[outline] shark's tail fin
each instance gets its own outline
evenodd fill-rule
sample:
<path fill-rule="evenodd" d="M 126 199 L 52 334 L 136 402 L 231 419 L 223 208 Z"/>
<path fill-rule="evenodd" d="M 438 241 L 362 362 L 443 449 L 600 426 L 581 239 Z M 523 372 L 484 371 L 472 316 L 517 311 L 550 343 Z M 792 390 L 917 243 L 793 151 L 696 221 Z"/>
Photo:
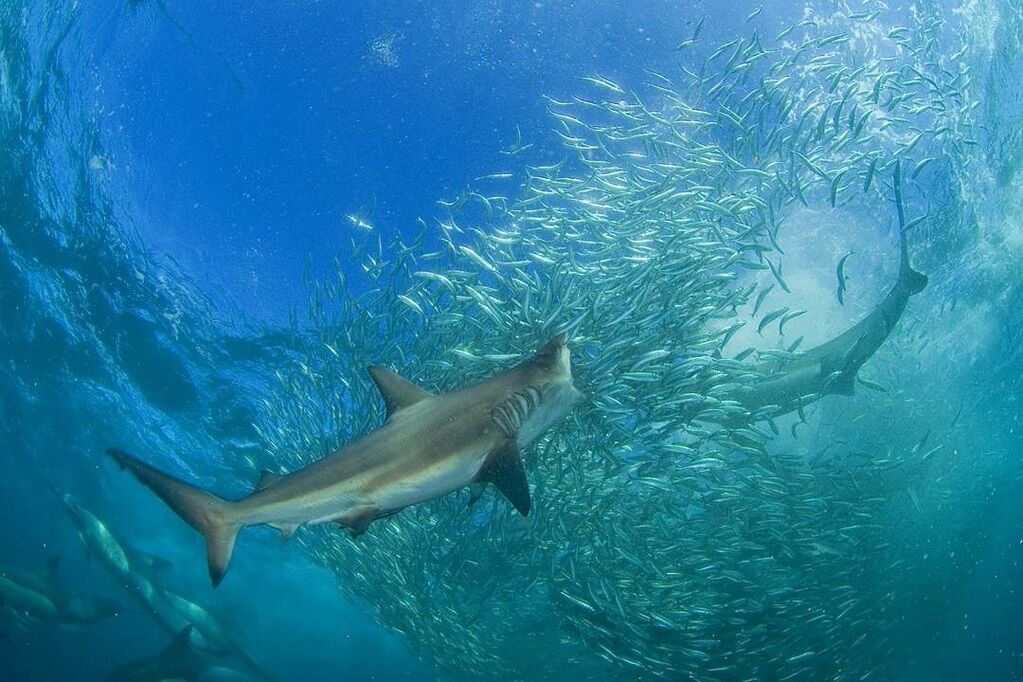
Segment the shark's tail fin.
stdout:
<path fill-rule="evenodd" d="M 122 450 L 111 448 L 106 451 L 122 468 L 127 469 L 142 483 L 151 489 L 180 517 L 203 535 L 206 541 L 209 573 L 214 588 L 221 582 L 228 568 L 237 535 L 243 524 L 238 521 L 232 508 L 233 504 L 201 489 L 162 472 Z"/>
<path fill-rule="evenodd" d="M 928 277 L 922 273 L 913 269 L 908 263 L 908 259 L 904 259 L 900 269 L 899 278 L 901 284 L 907 289 L 910 294 L 916 294 L 923 290 L 928 284 Z"/>
<path fill-rule="evenodd" d="M 896 160 L 894 170 L 894 178 L 893 182 L 900 233 L 900 258 L 899 285 L 903 287 L 911 294 L 918 293 L 925 288 L 928 282 L 928 277 L 922 273 L 913 269 L 909 261 L 907 238 L 908 227 L 906 223 L 901 190 L 901 163 Z M 921 219 L 917 219 L 912 222 L 917 223 Z"/>

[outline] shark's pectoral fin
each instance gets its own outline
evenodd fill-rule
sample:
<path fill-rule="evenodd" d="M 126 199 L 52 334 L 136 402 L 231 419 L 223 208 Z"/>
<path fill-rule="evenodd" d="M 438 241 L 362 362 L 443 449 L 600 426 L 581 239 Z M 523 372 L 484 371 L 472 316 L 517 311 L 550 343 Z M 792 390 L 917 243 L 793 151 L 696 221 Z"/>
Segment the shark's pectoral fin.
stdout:
<path fill-rule="evenodd" d="M 272 486 L 280 480 L 284 476 L 267 470 L 261 472 L 260 478 L 255 488 L 254 492 L 260 492 Z"/>
<path fill-rule="evenodd" d="M 530 510 L 531 502 L 530 493 L 522 460 L 514 441 L 509 441 L 506 445 L 492 452 L 485 460 L 479 471 L 473 479 L 471 483 L 493 483 L 523 516 L 527 516 Z"/>
<path fill-rule="evenodd" d="M 353 538 L 357 537 L 365 533 L 372 521 L 381 517 L 379 508 L 375 506 L 363 506 L 356 508 L 335 520 L 337 524 L 349 530 Z"/>
<path fill-rule="evenodd" d="M 387 411 L 387 416 L 391 417 L 396 411 L 434 395 L 390 370 L 380 366 L 371 366 L 367 369 L 384 399 Z"/>
<path fill-rule="evenodd" d="M 834 373 L 842 369 L 842 356 L 835 352 L 831 352 L 821 357 L 819 361 L 818 370 L 818 378 L 825 378 Z"/>
<path fill-rule="evenodd" d="M 839 370 L 830 375 L 826 382 L 826 388 L 828 392 L 839 395 L 849 396 L 854 395 L 855 389 L 856 371 L 843 371 Z"/>
<path fill-rule="evenodd" d="M 484 493 L 486 488 L 486 482 L 474 482 L 469 484 L 469 488 L 470 494 L 467 507 L 470 507 L 474 505 Z"/>
<path fill-rule="evenodd" d="M 824 380 L 824 393 L 850 396 L 855 393 L 855 383 L 858 366 L 853 363 L 855 352 L 859 342 L 843 355 L 832 353 L 822 358 L 820 362 L 820 377 Z"/>

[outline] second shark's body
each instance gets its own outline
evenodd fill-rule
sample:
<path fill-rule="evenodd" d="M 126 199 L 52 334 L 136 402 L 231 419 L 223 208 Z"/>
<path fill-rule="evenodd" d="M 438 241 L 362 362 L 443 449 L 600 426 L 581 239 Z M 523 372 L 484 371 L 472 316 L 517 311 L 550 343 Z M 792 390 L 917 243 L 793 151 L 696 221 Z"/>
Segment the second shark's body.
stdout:
<path fill-rule="evenodd" d="M 216 586 L 226 572 L 238 531 L 245 526 L 265 524 L 279 529 L 286 538 L 301 524 L 335 522 L 357 533 L 364 532 L 371 521 L 469 485 L 493 483 L 523 515 L 530 510 L 530 495 L 519 450 L 535 440 L 543 430 L 567 414 L 580 395 L 573 385 L 566 336 L 561 335 L 544 346 L 531 359 L 480 383 L 441 396 L 431 393 L 380 367 L 369 368 L 389 408 L 387 423 L 334 454 L 286 476 L 266 474 L 253 495 L 232 503 L 168 475 L 119 450 L 108 451 L 117 462 L 129 470 L 206 538 L 210 576 Z"/>
<path fill-rule="evenodd" d="M 900 265 L 897 279 L 882 301 L 862 320 L 838 336 L 787 361 L 766 363 L 759 368 L 768 376 L 739 392 L 736 399 L 753 415 L 768 408 L 766 418 L 790 412 L 824 395 L 834 394 L 849 395 L 853 393 L 858 370 L 878 349 L 888 337 L 903 313 L 910 297 L 924 289 L 928 280 L 926 276 L 910 267 L 898 171 L 896 169 L 895 188 L 900 230 Z"/>
<path fill-rule="evenodd" d="M 159 576 L 160 571 L 168 570 L 171 562 L 122 544 L 103 521 L 85 507 L 73 495 L 65 495 L 64 504 L 74 523 L 87 554 L 99 561 L 115 580 L 138 604 L 141 608 L 169 633 L 178 634 L 187 627 L 190 640 L 189 644 L 195 651 L 212 656 L 228 656 L 236 658 L 255 676 L 263 676 L 261 665 L 253 659 L 235 635 L 211 613 L 199 604 L 166 588 Z"/>
<path fill-rule="evenodd" d="M 191 625 L 184 627 L 159 655 L 135 660 L 119 666 L 106 677 L 106 682 L 253 682 L 260 678 L 253 677 L 246 672 L 232 667 L 220 659 L 196 649 Z"/>

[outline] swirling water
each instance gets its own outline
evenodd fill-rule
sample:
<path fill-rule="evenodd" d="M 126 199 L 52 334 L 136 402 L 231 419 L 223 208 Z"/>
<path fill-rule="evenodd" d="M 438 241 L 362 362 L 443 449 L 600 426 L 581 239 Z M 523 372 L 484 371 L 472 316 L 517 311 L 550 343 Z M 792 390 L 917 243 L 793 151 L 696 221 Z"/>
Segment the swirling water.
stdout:
<path fill-rule="evenodd" d="M 69 492 L 107 522 L 122 543 L 172 561 L 153 581 L 202 604 L 237 632 L 248 653 L 278 679 L 384 678 L 951 679 L 1016 679 L 1023 675 L 1023 646 L 1017 630 L 1023 537 L 1020 419 L 1023 231 L 1019 73 L 1023 14 L 1013 2 L 923 3 L 904 13 L 882 7 L 737 7 L 718 13 L 661 4 L 620 16 L 622 40 L 655 45 L 614 56 L 606 44 L 558 66 L 573 77 L 543 79 L 542 121 L 520 109 L 468 192 L 449 179 L 424 189 L 401 183 L 399 168 L 427 168 L 440 177 L 453 158 L 416 160 L 418 147 L 394 147 L 359 171 L 384 186 L 379 201 L 346 202 L 343 236 L 264 234 L 283 261 L 239 257 L 254 245 L 231 221 L 257 221 L 258 209 L 194 226 L 159 186 L 200 186 L 233 164 L 274 172 L 283 209 L 297 210 L 311 172 L 255 158 L 270 147 L 223 150 L 223 168 L 144 164 L 144 155 L 189 153 L 119 112 L 102 88 L 146 89 L 145 62 L 134 72 L 130 50 L 177 40 L 212 72 L 234 66 L 189 9 L 141 3 L 101 6 L 7 2 L 0 10 L 0 414 L 5 568 L 32 569 L 59 553 L 61 581 L 74 590 L 118 598 L 125 608 L 113 618 L 89 626 L 56 626 L 5 607 L 1 645 L 10 679 L 101 679 L 120 664 L 158 652 L 172 636 L 84 551 L 61 501 Z M 485 375 L 561 328 L 571 330 L 579 383 L 592 399 L 526 456 L 537 510 L 524 521 L 494 494 L 468 512 L 462 492 L 404 512 L 354 541 L 336 530 L 304 529 L 286 546 L 269 532 L 247 532 L 225 585 L 208 588 L 199 540 L 154 498 L 100 457 L 104 447 L 119 443 L 160 466 L 230 496 L 248 493 L 261 468 L 292 470 L 380 423 L 380 407 L 363 367 L 384 362 L 431 388 L 446 389 Z M 871 309 L 894 277 L 897 248 L 891 169 L 898 159 L 904 183 L 913 265 L 931 278 L 861 373 L 855 396 L 826 396 L 797 415 L 732 421 L 730 393 L 757 365 L 732 359 L 746 347 L 785 351 L 800 336 L 805 349 L 833 337 Z M 452 7 L 414 16 L 487 77 L 512 69 L 498 46 L 534 41 L 545 54 L 579 44 L 611 14 L 550 5 L 539 19 L 483 2 L 462 17 Z M 286 46 L 313 51 L 421 79 L 454 55 L 416 52 L 421 28 L 383 10 L 335 53 L 306 34 L 287 35 Z M 317 118 L 293 120 L 293 109 L 246 121 L 245 108 L 274 107 L 242 74 L 195 84 L 213 117 L 232 115 L 247 134 L 292 125 L 303 148 L 315 145 Z M 386 111 L 386 126 L 343 134 L 386 137 L 384 130 L 461 124 Z M 846 303 L 834 297 L 835 263 L 849 251 Z M 424 190 L 445 203 L 420 224 L 414 218 Z M 764 316 L 783 307 L 808 311 L 781 328 Z M 272 17 L 262 17 L 245 43 L 256 54 Z M 438 87 L 423 98 L 446 113 L 453 91 Z M 496 87 L 480 113 L 523 95 Z M 288 319 L 265 308 L 309 297 Z M 297 92 L 316 92 L 316 74 L 302 74 Z M 306 255 L 330 252 L 302 278 Z M 578 34 L 573 41 L 546 36 L 537 28 Z M 196 145 L 216 142 L 196 124 Z M 359 193 L 354 185 L 311 192 Z"/>

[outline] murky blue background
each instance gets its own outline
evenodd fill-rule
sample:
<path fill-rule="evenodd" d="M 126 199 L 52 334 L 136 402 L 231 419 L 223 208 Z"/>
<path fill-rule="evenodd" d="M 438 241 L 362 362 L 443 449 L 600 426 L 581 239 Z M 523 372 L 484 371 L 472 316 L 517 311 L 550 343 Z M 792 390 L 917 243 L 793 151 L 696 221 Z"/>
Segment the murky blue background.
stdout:
<path fill-rule="evenodd" d="M 297 352 L 282 332 L 295 308 L 300 328 L 310 280 L 328 276 L 360 219 L 386 239 L 438 214 L 437 202 L 480 182 L 496 194 L 516 189 L 478 178 L 560 158 L 544 96 L 567 97 L 580 90 L 580 77 L 598 73 L 625 84 L 642 82 L 646 69 L 667 74 L 682 63 L 676 48 L 704 15 L 708 46 L 757 29 L 768 37 L 808 15 L 831 7 L 772 2 L 749 24 L 752 3 L 668 2 L 276 3 L 117 2 L 67 3 L 8 0 L 0 9 L 0 299 L 0 564 L 32 569 L 59 553 L 63 578 L 77 589 L 119 597 L 118 588 L 94 561 L 87 560 L 59 501 L 71 491 L 134 545 L 172 560 L 169 585 L 212 606 L 243 633 L 255 654 L 281 679 L 436 679 L 443 676 L 336 587 L 335 579 L 294 545 L 282 545 L 271 531 L 252 531 L 222 588 L 209 589 L 199 539 L 146 492 L 101 459 L 102 447 L 128 441 L 177 458 L 179 470 L 238 496 L 250 488 L 217 448 L 247 440 L 277 363 Z M 939 514 L 930 525 L 942 553 L 930 576 L 939 606 L 902 614 L 909 657 L 896 644 L 889 679 L 1022 679 L 1023 637 L 1019 632 L 1023 577 L 1023 445 L 1019 425 L 1023 329 L 1023 136 L 1023 105 L 1019 81 L 1023 11 L 1016 2 L 927 3 L 904 15 L 886 9 L 882 19 L 895 25 L 947 14 L 975 31 L 971 60 L 981 145 L 989 162 L 975 185 L 939 173 L 927 182 L 931 205 L 958 212 L 965 227 L 953 235 L 928 235 L 922 261 L 932 281 L 925 320 L 918 314 L 912 328 L 948 352 L 942 371 L 915 377 L 916 386 L 933 379 L 953 396 L 975 452 L 992 455 L 944 503 L 969 521 L 950 542 Z M 130 608 L 112 620 L 91 627 L 61 628 L 1 615 L 4 679 L 101 679 L 119 662 L 157 651 L 168 639 L 144 614 Z M 788 274 L 817 259 L 826 244 L 795 245 Z M 523 157 L 502 153 L 519 141 L 535 146 Z M 907 373 L 923 366 L 906 358 Z"/>

